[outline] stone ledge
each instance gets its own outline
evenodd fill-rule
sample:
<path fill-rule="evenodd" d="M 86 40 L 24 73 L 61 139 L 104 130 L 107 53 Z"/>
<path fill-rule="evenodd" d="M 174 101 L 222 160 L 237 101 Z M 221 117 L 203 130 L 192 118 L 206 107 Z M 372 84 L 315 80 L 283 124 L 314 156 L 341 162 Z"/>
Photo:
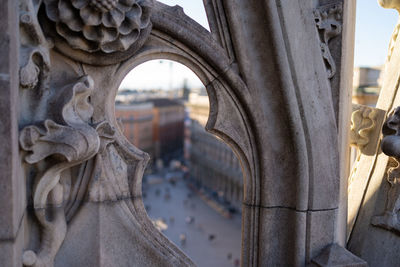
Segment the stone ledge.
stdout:
<path fill-rule="evenodd" d="M 293 207 L 285 206 L 272 206 L 254 205 L 246 203 L 242 203 L 244 206 L 251 207 L 259 208 L 264 209 L 286 209 L 291 210 L 297 212 L 302 212 L 306 213 L 307 212 L 320 212 L 337 210 L 339 208 L 337 207 L 333 208 L 321 209 L 314 209 L 300 210 Z"/>
<path fill-rule="evenodd" d="M 342 247 L 337 244 L 332 244 L 326 248 L 316 257 L 311 261 L 310 267 L 318 266 L 321 267 L 365 267 L 369 265 L 366 262 L 353 254 L 346 249 Z"/>

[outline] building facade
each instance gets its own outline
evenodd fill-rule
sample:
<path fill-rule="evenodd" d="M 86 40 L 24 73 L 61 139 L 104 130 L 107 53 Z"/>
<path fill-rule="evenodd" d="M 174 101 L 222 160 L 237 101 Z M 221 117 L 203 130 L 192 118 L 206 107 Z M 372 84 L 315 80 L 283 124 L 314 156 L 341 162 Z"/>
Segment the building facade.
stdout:
<path fill-rule="evenodd" d="M 186 125 L 186 135 L 185 148 L 189 151 L 185 153 L 188 158 L 190 169 L 190 178 L 196 186 L 205 190 L 216 196 L 231 207 L 235 211 L 241 211 L 241 205 L 243 190 L 243 177 L 238 159 L 230 147 L 217 137 L 205 131 L 205 127 L 209 114 L 209 103 L 207 94 L 204 90 L 202 93 L 190 93 L 187 105 L 189 117 L 189 121 Z"/>
<path fill-rule="evenodd" d="M 180 101 L 166 98 L 148 99 L 143 102 L 129 102 L 125 103 L 117 102 L 115 109 L 115 114 L 117 119 L 120 123 L 126 138 L 134 145 L 140 149 L 150 154 L 151 160 L 160 159 L 168 162 L 173 159 L 177 159 L 181 158 L 183 154 L 184 126 L 185 110 L 184 106 Z"/>
<path fill-rule="evenodd" d="M 148 100 L 154 105 L 153 112 L 153 133 L 154 155 L 155 159 L 161 159 L 167 162 L 173 159 L 177 159 L 183 155 L 184 124 L 185 112 L 184 106 L 180 101 L 166 98 Z"/>
<path fill-rule="evenodd" d="M 154 155 L 153 136 L 153 122 L 154 116 L 153 112 L 154 105 L 150 102 L 137 103 L 135 102 L 131 102 L 126 104 L 117 103 L 115 107 L 115 115 L 117 119 L 120 123 L 122 127 L 121 127 L 126 138 L 134 145 L 140 149 L 148 153 L 152 156 Z"/>
<path fill-rule="evenodd" d="M 383 77 L 383 72 L 382 70 L 383 66 L 378 67 L 358 67 L 354 68 L 353 85 L 353 90 L 352 101 L 355 103 L 368 106 L 375 107 L 382 85 Z"/>

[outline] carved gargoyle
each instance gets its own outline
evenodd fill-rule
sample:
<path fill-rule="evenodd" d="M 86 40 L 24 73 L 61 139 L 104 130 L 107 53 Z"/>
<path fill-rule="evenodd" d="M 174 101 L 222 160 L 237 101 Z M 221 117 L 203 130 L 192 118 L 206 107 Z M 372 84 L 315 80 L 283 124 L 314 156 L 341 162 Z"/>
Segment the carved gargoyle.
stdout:
<path fill-rule="evenodd" d="M 341 19 L 342 15 L 342 6 L 338 4 L 334 4 L 320 7 L 314 10 L 314 16 L 316 24 L 320 37 L 320 45 L 323 57 L 326 65 L 328 77 L 330 80 L 336 73 L 336 65 L 330 51 L 329 44 L 330 40 L 335 37 L 339 35 L 342 31 Z"/>
<path fill-rule="evenodd" d="M 400 234 L 400 161 L 400 107 L 397 107 L 389 116 L 385 123 L 382 130 L 383 136 L 382 144 L 381 145 L 383 153 L 390 156 L 390 165 L 387 172 L 387 180 L 390 185 L 387 195 L 385 210 L 382 215 L 374 216 L 371 221 L 372 225 L 386 229 Z"/>

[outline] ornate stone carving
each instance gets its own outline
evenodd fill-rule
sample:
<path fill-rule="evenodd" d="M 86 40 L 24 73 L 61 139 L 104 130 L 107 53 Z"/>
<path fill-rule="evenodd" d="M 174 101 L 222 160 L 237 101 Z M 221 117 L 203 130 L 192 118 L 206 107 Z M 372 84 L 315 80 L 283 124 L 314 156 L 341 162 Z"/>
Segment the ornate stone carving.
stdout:
<path fill-rule="evenodd" d="M 383 127 L 382 132 L 384 136 L 381 145 L 383 153 L 391 157 L 388 165 L 387 180 L 390 186 L 387 193 L 387 198 L 383 214 L 373 217 L 371 221 L 372 225 L 386 229 L 400 234 L 400 162 L 400 107 L 398 107 L 390 114 Z"/>
<path fill-rule="evenodd" d="M 359 168 L 360 158 L 361 160 L 361 155 L 375 155 L 377 148 L 377 144 L 379 140 L 380 128 L 379 126 L 382 125 L 385 115 L 385 111 L 383 110 L 362 105 L 353 104 L 353 111 L 351 116 L 350 139 L 350 145 L 357 147 L 357 156 L 356 160 L 353 165 L 348 181 L 348 192 L 351 193 L 353 189 L 353 182 L 357 179 L 358 175 L 357 169 Z"/>
<path fill-rule="evenodd" d="M 147 216 L 141 197 L 141 180 L 148 156 L 133 146 L 118 131 L 114 141 L 112 128 L 106 123 L 93 123 L 105 120 L 116 126 L 113 111 L 114 99 L 118 85 L 130 69 L 147 60 L 163 57 L 184 63 L 197 73 L 207 87 L 211 104 L 211 117 L 207 127 L 231 145 L 241 160 L 246 183 L 243 204 L 243 239 L 242 262 L 243 266 L 268 265 L 304 265 L 307 260 L 304 255 L 313 255 L 336 239 L 334 223 L 337 206 L 337 143 L 329 90 L 321 60 L 316 60 L 318 68 L 304 68 L 303 51 L 307 51 L 307 55 L 320 55 L 319 47 L 308 43 L 315 33 L 312 16 L 304 24 L 304 14 L 310 14 L 310 4 L 303 1 L 266 1 L 263 10 L 256 4 L 249 4 L 245 1 L 222 1 L 229 29 L 223 31 L 236 39 L 232 43 L 239 64 L 237 69 L 232 56 L 204 29 L 184 15 L 181 8 L 170 8 L 160 3 L 155 4 L 151 16 L 154 29 L 150 35 L 151 24 L 141 30 L 138 38 L 129 46 L 108 49 L 101 28 L 106 24 L 92 25 L 86 22 L 81 31 L 72 32 L 73 23 L 83 23 L 83 8 L 90 7 L 90 14 L 114 12 L 123 1 L 81 1 L 21 0 L 35 5 L 31 16 L 38 16 L 41 24 L 31 24 L 36 28 L 44 28 L 46 40 L 35 33 L 30 38 L 35 42 L 25 42 L 30 30 L 28 26 L 21 38 L 22 86 L 34 90 L 21 90 L 20 142 L 24 159 L 28 203 L 33 194 L 33 208 L 28 206 L 21 236 L 26 238 L 23 262 L 27 266 L 193 266 L 192 262 L 175 246 L 154 228 Z M 50 49 L 52 65 L 49 69 L 50 85 L 46 86 L 40 75 L 46 68 L 34 54 L 30 63 L 26 47 L 38 48 L 39 44 Z M 291 32 L 306 33 L 293 43 L 289 37 Z M 90 40 L 84 30 L 86 26 L 92 27 L 94 40 Z M 277 94 L 264 88 L 282 88 L 281 93 Z M 55 9 L 52 19 L 47 13 L 52 4 Z M 76 81 L 83 74 L 93 77 L 96 90 L 88 76 Z M 274 254 L 290 249 L 290 256 Z M 68 30 L 63 36 L 59 30 L 61 26 Z M 36 88 L 49 88 L 44 93 Z M 295 183 L 294 187 L 287 187 L 288 182 Z M 141 6 L 146 1 L 134 1 Z M 21 17 L 21 22 L 30 20 L 26 17 Z M 109 28 L 121 31 L 121 26 Z"/>
<path fill-rule="evenodd" d="M 356 146 L 360 151 L 363 154 L 371 155 L 375 153 L 376 147 L 376 143 L 378 139 L 379 131 L 378 127 L 376 127 L 383 119 L 385 112 L 382 110 L 362 105 L 353 104 L 353 111 L 351 117 L 350 140 L 350 145 Z"/>
<path fill-rule="evenodd" d="M 47 82 L 50 64 L 48 54 L 49 53 L 36 49 L 32 50 L 28 58 L 28 62 L 25 66 L 21 68 L 20 73 L 20 83 L 21 87 L 28 89 L 33 89 L 39 84 L 43 85 L 45 87 L 49 86 Z M 43 81 L 39 83 L 39 79 Z"/>
<path fill-rule="evenodd" d="M 150 13 L 152 5 L 152 0 L 48 0 L 44 0 L 47 17 L 56 24 L 56 32 L 65 39 L 72 48 L 83 50 L 89 52 L 101 51 L 105 53 L 110 53 L 118 51 L 125 51 L 138 40 L 143 30 L 151 26 L 150 19 Z"/>
<path fill-rule="evenodd" d="M 50 45 L 47 41 L 39 25 L 36 14 L 34 5 L 29 1 L 23 1 L 22 7 L 23 11 L 21 12 L 20 19 L 21 31 L 25 32 L 29 40 L 24 41 L 22 42 L 28 54 L 26 58 L 27 60 L 20 69 L 20 84 L 23 89 L 33 89 L 40 85 L 39 91 L 41 91 L 48 87 L 49 73 L 50 64 L 49 49 Z"/>
<path fill-rule="evenodd" d="M 39 125 L 33 125 L 23 128 L 20 134 L 20 146 L 29 153 L 24 157 L 26 162 L 32 164 L 40 164 L 43 171 L 39 172 L 33 192 L 33 200 L 35 215 L 41 227 L 42 234 L 41 246 L 38 252 L 26 251 L 24 255 L 24 266 L 52 266 L 55 257 L 63 241 L 67 231 L 66 224 L 65 198 L 68 191 L 61 182 L 62 173 L 66 170 L 88 160 L 94 156 L 109 143 L 111 142 L 114 131 L 107 122 L 94 125 L 89 124 L 94 109 L 88 102 L 88 98 L 93 90 L 93 81 L 90 77 L 85 76 L 75 83 L 64 87 L 59 93 L 55 95 L 54 106 L 60 108 L 53 110 L 52 119 L 47 119 Z"/>
<path fill-rule="evenodd" d="M 71 58 L 79 62 L 102 66 L 116 64 L 126 59 L 143 46 L 150 34 L 152 27 L 151 18 L 151 14 L 153 10 L 154 0 L 44 0 L 39 12 L 40 24 L 47 38 L 51 40 L 57 50 L 66 56 Z"/>
<path fill-rule="evenodd" d="M 342 15 L 342 6 L 339 4 L 334 4 L 330 5 L 322 6 L 314 10 L 314 15 L 316 23 L 317 28 L 319 33 L 320 43 L 322 54 L 326 66 L 329 79 L 333 78 L 336 72 L 336 65 L 330 51 L 329 45 L 329 41 L 340 34 L 342 30 L 342 21 L 341 23 Z"/>

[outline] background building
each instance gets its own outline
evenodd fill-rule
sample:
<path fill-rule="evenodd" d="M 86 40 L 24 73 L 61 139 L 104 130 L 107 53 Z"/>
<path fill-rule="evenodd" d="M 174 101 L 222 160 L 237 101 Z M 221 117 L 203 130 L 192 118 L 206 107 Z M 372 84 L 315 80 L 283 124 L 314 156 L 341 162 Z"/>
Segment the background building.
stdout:
<path fill-rule="evenodd" d="M 354 103 L 370 106 L 375 106 L 379 95 L 380 90 L 382 86 L 383 74 L 382 70 L 383 66 L 377 67 L 358 67 L 354 68 L 353 85 L 353 94 L 352 99 Z"/>
<path fill-rule="evenodd" d="M 149 102 L 129 102 L 126 104 L 120 103 L 122 102 L 117 102 L 115 108 L 115 113 L 116 117 L 122 125 L 124 135 L 131 143 L 140 149 L 150 154 L 150 155 L 154 155 L 153 137 L 153 103 Z"/>
<path fill-rule="evenodd" d="M 190 163 L 189 165 L 190 177 L 196 186 L 204 189 L 214 195 L 227 204 L 229 204 L 234 210 L 241 211 L 241 207 L 243 187 L 243 177 L 238 159 L 230 147 L 221 140 L 213 135 L 205 131 L 205 125 L 207 121 L 209 113 L 209 100 L 204 88 L 196 93 L 190 93 L 187 105 L 190 118 L 187 124 L 185 148 L 189 151 L 185 153 Z"/>
<path fill-rule="evenodd" d="M 183 152 L 184 128 L 185 108 L 183 104 L 178 100 L 163 98 L 159 98 L 149 99 L 143 102 L 129 101 L 135 97 L 126 93 L 128 91 L 123 91 L 122 95 L 128 102 L 117 102 L 115 108 L 115 113 L 118 120 L 122 124 L 123 132 L 127 139 L 134 145 L 140 149 L 150 154 L 152 159 L 161 159 L 167 162 L 173 159 L 177 159 L 182 158 Z"/>
<path fill-rule="evenodd" d="M 155 159 L 163 159 L 166 163 L 173 159 L 178 159 L 182 157 L 183 153 L 184 128 L 185 108 L 183 104 L 178 100 L 162 98 L 148 100 L 154 104 L 153 113 L 154 117 L 153 122 L 153 133 L 154 155 Z"/>

